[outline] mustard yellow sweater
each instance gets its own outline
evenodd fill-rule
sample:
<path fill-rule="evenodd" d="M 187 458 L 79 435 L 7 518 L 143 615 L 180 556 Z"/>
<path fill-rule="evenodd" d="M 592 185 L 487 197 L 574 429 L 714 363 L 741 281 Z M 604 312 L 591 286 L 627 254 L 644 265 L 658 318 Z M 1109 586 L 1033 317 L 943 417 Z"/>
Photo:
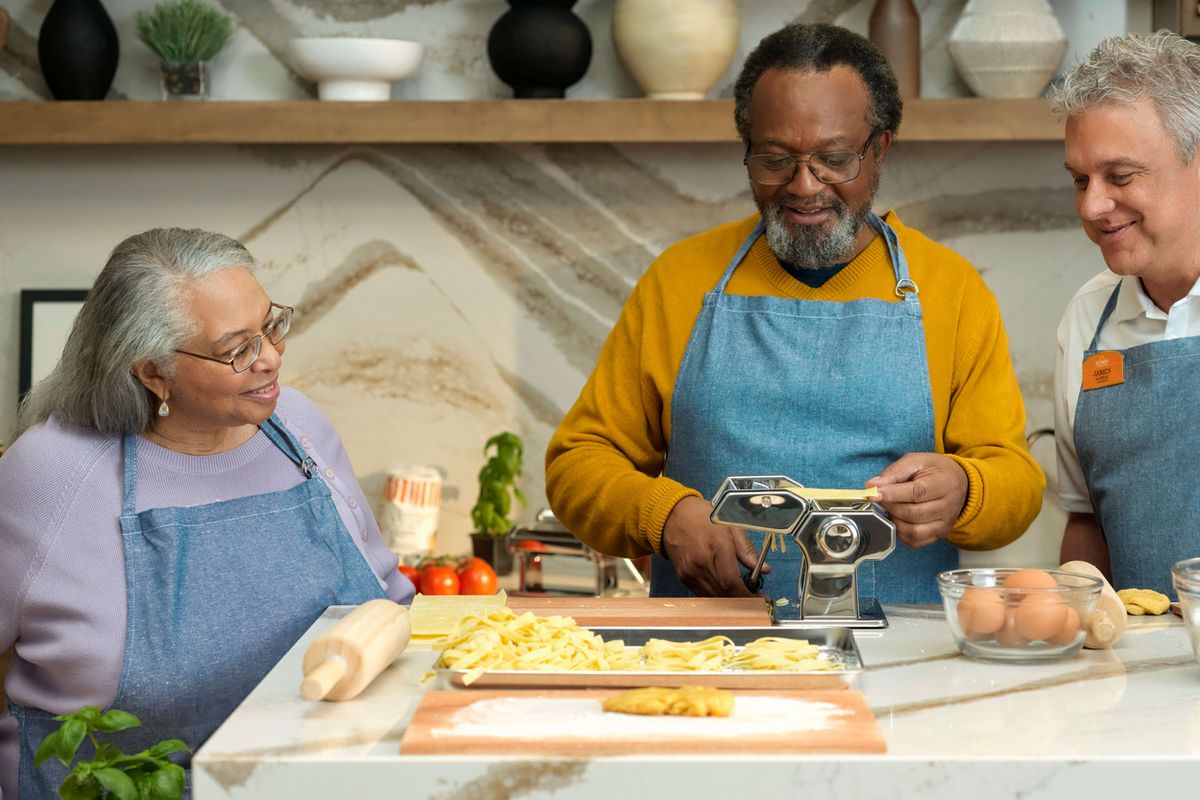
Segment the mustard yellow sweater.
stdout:
<path fill-rule="evenodd" d="M 661 552 L 662 529 L 670 512 L 682 498 L 700 493 L 662 475 L 671 437 L 671 400 L 677 373 L 705 293 L 713 289 L 733 255 L 759 219 L 758 214 L 678 242 L 663 253 L 638 282 L 604 346 L 593 374 L 550 442 L 546 457 L 546 486 L 549 503 L 561 521 L 587 545 L 607 554 L 632 557 Z M 920 294 L 932 391 L 937 452 L 947 454 L 963 467 L 969 479 L 967 502 L 948 541 L 966 549 L 989 550 L 1008 544 L 1025 531 L 1040 509 L 1045 479 L 1025 446 L 1025 413 L 997 303 L 977 272 L 963 257 L 902 224 L 893 212 L 885 217 L 896 231 Z M 867 297 L 896 301 L 894 275 L 883 240 L 878 237 L 853 261 L 819 288 L 811 288 L 791 277 L 780 265 L 761 235 L 731 278 L 727 293 L 842 302 Z"/>

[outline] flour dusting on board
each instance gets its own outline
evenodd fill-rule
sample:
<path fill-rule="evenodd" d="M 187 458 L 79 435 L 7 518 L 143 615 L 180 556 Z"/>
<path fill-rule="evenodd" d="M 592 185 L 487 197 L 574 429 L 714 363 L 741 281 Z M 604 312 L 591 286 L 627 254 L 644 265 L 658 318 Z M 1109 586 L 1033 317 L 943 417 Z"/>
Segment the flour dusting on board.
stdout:
<path fill-rule="evenodd" d="M 839 718 L 852 713 L 829 703 L 768 696 L 738 696 L 730 717 L 690 717 L 646 716 L 603 712 L 600 700 L 583 698 L 507 697 L 477 701 L 455 712 L 446 726 L 430 730 L 432 737 L 444 737 L 590 739 L 609 737 L 628 739 L 655 739 L 665 736 L 705 738 L 710 737 L 732 737 L 830 729 L 842 724 Z"/>

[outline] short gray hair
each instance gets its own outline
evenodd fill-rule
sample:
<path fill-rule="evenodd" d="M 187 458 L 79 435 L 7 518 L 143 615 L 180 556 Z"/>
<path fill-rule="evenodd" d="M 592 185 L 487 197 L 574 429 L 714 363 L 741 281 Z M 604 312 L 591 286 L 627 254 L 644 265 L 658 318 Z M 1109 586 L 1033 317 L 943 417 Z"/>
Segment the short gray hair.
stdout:
<path fill-rule="evenodd" d="M 139 362 L 151 361 L 167 376 L 173 375 L 177 348 L 197 332 L 197 325 L 183 309 L 182 297 L 195 280 L 228 267 L 254 270 L 255 260 L 240 243 L 226 236 L 200 229 L 153 229 L 124 239 L 114 250 L 96 280 L 76 318 L 57 366 L 30 390 L 18 413 L 17 435 L 53 415 L 60 422 L 109 434 L 138 433 L 150 427 L 155 401 L 130 369 Z"/>
<path fill-rule="evenodd" d="M 1191 162 L 1200 143 L 1200 46 L 1170 31 L 1162 30 L 1152 34 L 1130 34 L 1106 39 L 1095 48 L 1086 60 L 1070 69 L 1049 95 L 1052 109 L 1059 115 L 1071 116 L 1103 104 L 1133 103 L 1143 99 L 1151 101 L 1165 129 L 1174 141 L 1178 155 L 1185 164 Z"/>

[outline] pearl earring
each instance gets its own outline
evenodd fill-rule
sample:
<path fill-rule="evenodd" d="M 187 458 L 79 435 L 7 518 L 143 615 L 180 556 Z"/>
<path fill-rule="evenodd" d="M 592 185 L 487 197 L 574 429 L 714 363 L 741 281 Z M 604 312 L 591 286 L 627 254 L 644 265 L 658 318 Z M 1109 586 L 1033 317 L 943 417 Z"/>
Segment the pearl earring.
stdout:
<path fill-rule="evenodd" d="M 170 410 L 166 400 L 163 400 L 161 404 L 158 409 L 158 415 L 161 417 L 166 417 L 170 415 Z"/>

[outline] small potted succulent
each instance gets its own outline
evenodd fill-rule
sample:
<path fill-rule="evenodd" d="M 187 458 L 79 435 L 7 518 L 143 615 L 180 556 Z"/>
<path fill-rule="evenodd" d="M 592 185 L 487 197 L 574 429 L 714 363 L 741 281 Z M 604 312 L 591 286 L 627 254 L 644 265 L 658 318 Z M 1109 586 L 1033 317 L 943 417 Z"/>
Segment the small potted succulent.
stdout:
<path fill-rule="evenodd" d="M 519 436 L 510 432 L 504 432 L 490 438 L 485 444 L 484 455 L 489 457 L 479 474 L 480 493 L 470 513 L 476 530 L 471 534 L 474 554 L 491 565 L 497 574 L 506 575 L 512 572 L 512 556 L 507 537 L 513 526 L 510 516 L 513 497 L 524 507 L 527 501 L 516 484 L 523 467 L 523 443 Z"/>
<path fill-rule="evenodd" d="M 155 5 L 150 12 L 140 11 L 136 14 L 136 28 L 139 39 L 157 53 L 161 59 L 161 81 L 164 100 L 181 99 L 200 100 L 207 96 L 207 63 L 221 50 L 233 33 L 233 23 L 231 18 L 217 9 L 196 0 L 172 0 Z"/>

